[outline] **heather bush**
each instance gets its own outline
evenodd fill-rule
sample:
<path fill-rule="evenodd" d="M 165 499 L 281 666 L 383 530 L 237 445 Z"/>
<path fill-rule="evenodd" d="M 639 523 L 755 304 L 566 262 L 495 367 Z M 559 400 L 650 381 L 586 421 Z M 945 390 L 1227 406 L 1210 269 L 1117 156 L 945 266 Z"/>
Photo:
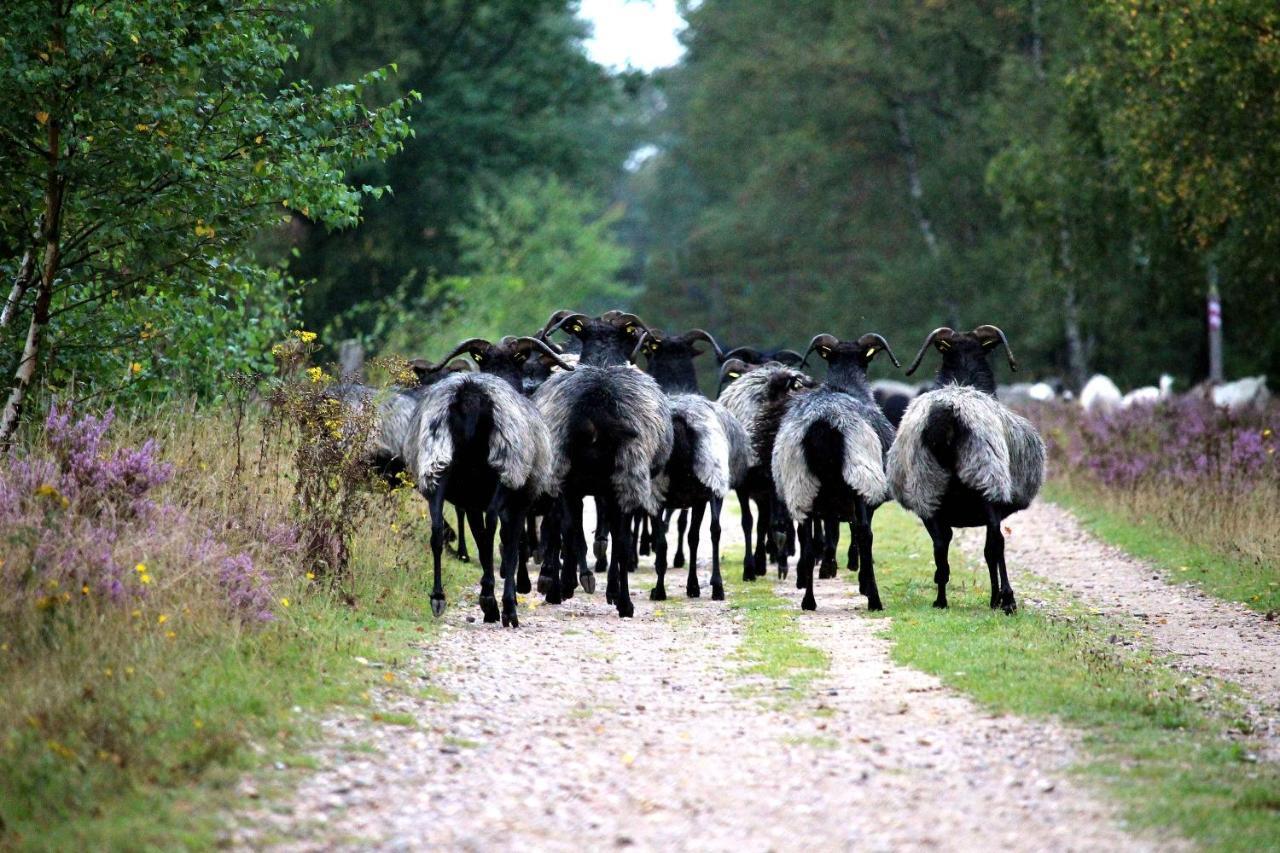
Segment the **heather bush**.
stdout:
<path fill-rule="evenodd" d="M 1108 512 L 1132 527 L 1150 531 L 1152 545 L 1182 545 L 1166 549 L 1177 572 L 1188 571 L 1192 553 L 1202 549 L 1217 557 L 1198 561 L 1206 565 L 1192 571 L 1218 593 L 1268 610 L 1280 597 L 1280 533 L 1280 406 L 1261 411 L 1231 412 L 1188 394 L 1153 406 L 1137 406 L 1104 414 L 1085 414 L 1078 406 L 1051 404 L 1030 409 L 1049 446 L 1052 482 L 1083 507 Z"/>

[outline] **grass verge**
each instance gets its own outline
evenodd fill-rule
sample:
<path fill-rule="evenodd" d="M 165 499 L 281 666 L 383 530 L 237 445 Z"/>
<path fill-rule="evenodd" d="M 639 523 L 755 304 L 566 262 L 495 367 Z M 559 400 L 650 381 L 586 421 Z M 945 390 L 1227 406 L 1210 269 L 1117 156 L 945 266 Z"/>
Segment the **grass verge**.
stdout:
<path fill-rule="evenodd" d="M 1102 619 L 1062 600 L 1041 608 L 1024 606 L 1013 618 L 988 609 L 987 570 L 959 558 L 953 563 L 950 610 L 933 610 L 931 543 L 918 520 L 892 505 L 876 516 L 877 579 L 886 604 L 895 661 L 932 673 L 993 710 L 1030 717 L 1055 717 L 1085 733 L 1082 772 L 1103 782 L 1135 826 L 1179 833 L 1214 851 L 1276 849 L 1280 842 L 1280 767 L 1259 760 L 1233 714 L 1230 695 L 1169 669 L 1137 643 L 1129 644 L 1125 626 Z M 1015 588 L 1024 591 L 1033 584 L 1013 567 Z"/>
<path fill-rule="evenodd" d="M 1193 540 L 1184 532 L 1174 530 L 1170 526 L 1150 522 L 1127 506 L 1124 500 L 1108 493 L 1104 488 L 1057 479 L 1046 487 L 1046 497 L 1070 509 L 1088 530 L 1101 539 L 1160 567 L 1171 581 L 1195 583 L 1211 595 L 1241 603 L 1261 613 L 1280 613 L 1280 555 L 1228 553 Z"/>
<path fill-rule="evenodd" d="M 792 696 L 800 696 L 807 685 L 826 671 L 829 665 L 829 658 L 823 651 L 804 642 L 803 632 L 800 623 L 801 613 L 793 603 L 776 594 L 772 577 L 760 579 L 753 583 L 744 582 L 741 577 L 741 552 L 732 551 L 722 557 L 722 570 L 730 609 L 743 618 L 744 636 L 735 657 L 745 662 L 742 674 L 769 679 L 789 690 Z"/>

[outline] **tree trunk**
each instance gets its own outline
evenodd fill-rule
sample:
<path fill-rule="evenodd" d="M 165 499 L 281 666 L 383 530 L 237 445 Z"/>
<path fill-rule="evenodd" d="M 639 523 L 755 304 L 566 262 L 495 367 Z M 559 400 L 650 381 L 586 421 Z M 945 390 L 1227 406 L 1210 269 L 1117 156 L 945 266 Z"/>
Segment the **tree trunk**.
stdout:
<path fill-rule="evenodd" d="M 20 267 L 9 296 L 0 312 L 0 329 L 7 328 L 16 315 L 22 299 L 30 286 L 35 267 L 35 252 L 29 248 L 24 254 Z"/>
<path fill-rule="evenodd" d="M 32 315 L 21 359 L 15 372 L 11 389 L 0 420 L 0 453 L 7 453 L 12 445 L 14 435 L 19 425 L 28 390 L 37 372 L 41 347 L 49 321 L 54 283 L 61 265 L 61 215 L 63 206 L 65 183 L 59 172 L 60 134 L 60 120 L 52 116 L 48 122 L 48 161 L 42 234 L 43 246 L 43 260 Z"/>

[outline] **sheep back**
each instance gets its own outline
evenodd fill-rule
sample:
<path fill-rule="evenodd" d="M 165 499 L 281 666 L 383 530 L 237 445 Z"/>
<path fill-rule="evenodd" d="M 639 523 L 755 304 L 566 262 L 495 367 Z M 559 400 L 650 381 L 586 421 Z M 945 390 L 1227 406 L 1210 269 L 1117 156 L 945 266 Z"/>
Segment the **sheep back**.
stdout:
<path fill-rule="evenodd" d="M 682 420 L 697 437 L 693 460 L 694 476 L 716 496 L 722 499 L 733 486 L 746 475 L 748 442 L 745 429 L 723 406 L 697 394 L 685 393 L 669 396 L 672 418 Z"/>
<path fill-rule="evenodd" d="M 889 483 L 896 501 L 923 518 L 934 516 L 954 474 L 961 483 L 983 495 L 989 501 L 1022 509 L 1029 505 L 1044 481 L 1045 449 L 1041 437 L 1029 421 L 1011 411 L 990 395 L 968 386 L 950 385 L 918 396 L 907 409 L 888 457 Z M 925 433 L 932 416 L 944 410 L 964 428 L 956 448 L 954 472 L 944 467 L 927 447 Z"/>
<path fill-rule="evenodd" d="M 777 363 L 769 363 L 749 371 L 722 390 L 717 401 L 734 417 L 745 430 L 747 437 L 747 462 L 748 468 L 761 463 L 768 464 L 768 460 L 760 460 L 755 448 L 758 419 L 767 400 L 768 387 L 773 377 L 779 372 L 785 372 L 803 375 L 798 371 Z"/>
<path fill-rule="evenodd" d="M 658 512 L 662 496 L 654 478 L 670 457 L 673 440 L 670 405 L 666 396 L 652 377 L 628 365 L 603 367 L 581 364 L 573 371 L 554 373 L 536 392 L 533 399 L 548 428 L 554 461 L 552 475 L 557 491 L 570 471 L 570 447 L 577 425 L 587 422 L 622 435 L 611 481 L 623 512 L 643 509 L 652 514 Z"/>
<path fill-rule="evenodd" d="M 456 373 L 429 387 L 417 402 L 401 453 L 419 489 L 425 493 L 431 493 L 452 463 L 455 452 L 453 437 L 449 427 L 449 409 L 463 389 L 475 389 L 484 394 L 491 403 L 494 423 L 489 438 L 487 462 L 504 486 L 516 490 L 528 489 L 534 495 L 555 494 L 549 434 L 538 410 L 504 380 L 483 373 Z"/>
<path fill-rule="evenodd" d="M 824 386 L 811 393 L 798 397 L 784 417 L 775 442 L 772 460 L 772 472 L 779 494 L 794 519 L 805 519 L 812 510 L 821 486 L 819 474 L 811 469 L 805 456 L 804 439 L 815 424 L 825 421 L 844 437 L 844 456 L 841 475 L 845 483 L 869 505 L 875 508 L 889 499 L 889 488 L 885 470 L 885 455 L 893 439 L 893 428 L 875 404 L 846 393 Z"/>

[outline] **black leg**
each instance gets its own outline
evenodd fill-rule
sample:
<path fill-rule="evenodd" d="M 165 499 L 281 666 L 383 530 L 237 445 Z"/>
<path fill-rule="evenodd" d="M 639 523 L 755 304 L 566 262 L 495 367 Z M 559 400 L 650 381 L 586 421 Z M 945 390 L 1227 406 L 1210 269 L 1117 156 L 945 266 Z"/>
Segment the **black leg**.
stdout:
<path fill-rule="evenodd" d="M 700 597 L 700 585 L 697 572 L 697 559 L 700 540 L 700 532 L 707 503 L 700 501 L 693 505 L 690 516 L 690 525 L 688 537 L 689 543 L 689 553 L 688 574 L 686 586 L 687 597 L 694 598 Z"/>
<path fill-rule="evenodd" d="M 823 547 L 819 578 L 824 579 L 836 578 L 838 572 L 838 565 L 836 559 L 836 553 L 838 545 L 840 521 L 833 516 L 822 519 L 823 537 Z"/>
<path fill-rule="evenodd" d="M 850 540 L 848 549 L 846 566 L 848 570 L 858 572 L 858 554 L 856 532 L 854 522 L 850 521 L 849 526 L 849 532 Z"/>
<path fill-rule="evenodd" d="M 720 517 L 723 506 L 723 498 L 712 496 L 710 510 L 710 528 L 712 555 L 712 569 L 711 576 L 712 600 L 720 601 L 724 600 L 724 588 L 720 570 L 720 544 L 721 532 Z"/>
<path fill-rule="evenodd" d="M 814 581 L 813 577 L 815 560 L 814 545 L 812 540 L 813 534 L 814 519 L 807 519 L 799 523 L 798 539 L 800 551 L 796 565 L 797 587 L 805 590 L 801 605 L 803 610 L 811 611 L 816 610 L 816 602 L 813 589 Z"/>
<path fill-rule="evenodd" d="M 996 592 L 997 573 L 999 580 L 999 595 L 998 606 L 1008 615 L 1016 611 L 1016 601 L 1008 578 L 1004 554 L 1005 541 L 1001 525 L 1002 520 L 994 506 L 989 503 L 986 505 L 987 521 L 987 532 L 984 552 L 992 582 L 992 607 L 997 607 Z"/>
<path fill-rule="evenodd" d="M 626 517 L 614 499 L 610 498 L 608 501 L 610 529 L 617 531 L 615 538 L 615 547 L 623 558 L 616 572 L 617 584 L 615 605 L 619 616 L 625 618 L 633 617 L 634 607 L 629 590 L 629 567 L 626 563 L 631 554 L 629 525 L 625 523 Z"/>
<path fill-rule="evenodd" d="M 541 542 L 543 553 L 537 585 L 538 591 L 543 594 L 548 604 L 560 604 L 562 600 L 559 587 L 559 578 L 562 555 L 562 546 L 564 521 L 563 498 L 557 498 L 543 518 Z"/>
<path fill-rule="evenodd" d="M 585 534 L 583 530 L 583 502 L 581 498 L 570 498 L 565 501 L 565 532 L 563 538 L 565 545 L 565 557 L 560 569 L 560 590 L 562 598 L 566 600 L 572 598 L 578 585 L 578 573 L 585 543 Z"/>
<path fill-rule="evenodd" d="M 682 509 L 678 511 L 677 522 L 677 545 L 675 554 L 672 563 L 672 567 L 677 568 L 681 568 L 685 566 L 685 555 L 684 546 L 688 516 L 688 509 Z"/>
<path fill-rule="evenodd" d="M 646 513 L 640 513 L 640 533 L 638 547 L 639 555 L 648 556 L 652 550 L 652 536 L 651 517 Z"/>
<path fill-rule="evenodd" d="M 667 525 L 670 516 L 669 512 L 661 510 L 653 518 L 653 542 L 655 553 L 655 569 L 657 580 L 654 588 L 650 594 L 650 601 L 664 601 L 667 597 L 665 587 L 665 576 L 667 568 L 667 543 L 666 539 Z"/>
<path fill-rule="evenodd" d="M 602 573 L 606 571 L 609 564 L 608 551 L 609 523 L 604 506 L 604 501 L 598 496 L 595 500 L 596 516 L 596 525 L 594 537 L 593 552 L 595 560 L 594 569 L 596 573 Z"/>
<path fill-rule="evenodd" d="M 857 531 L 855 536 L 859 552 L 859 562 L 860 566 L 858 578 L 860 591 L 867 597 L 869 611 L 883 610 L 874 573 L 874 567 L 872 553 L 873 543 L 872 520 L 874 509 L 868 507 L 861 498 L 856 498 L 855 505 Z"/>
<path fill-rule="evenodd" d="M 502 612 L 501 618 L 503 627 L 518 628 L 517 600 L 518 582 L 516 576 L 517 563 L 523 569 L 521 558 L 521 546 L 524 530 L 524 518 L 526 509 L 524 499 L 519 495 L 505 493 L 499 511 L 500 526 L 501 559 L 500 563 L 503 577 Z"/>
<path fill-rule="evenodd" d="M 432 527 L 431 542 L 434 575 L 433 590 L 430 597 L 430 604 L 433 615 L 438 618 L 443 614 L 446 604 L 442 581 L 442 554 L 444 546 L 446 525 L 444 517 L 444 498 L 449 475 L 445 474 L 437 482 L 435 491 L 426 496 L 429 503 Z"/>
<path fill-rule="evenodd" d="M 753 581 L 757 575 L 753 542 L 753 520 L 750 505 L 750 500 L 744 491 L 738 489 L 737 494 L 740 507 L 742 528 L 744 537 L 743 581 Z"/>
<path fill-rule="evenodd" d="M 499 621 L 500 616 L 495 591 L 492 538 L 493 529 L 487 522 L 484 511 L 477 508 L 469 508 L 466 513 L 475 542 L 482 573 L 479 601 L 486 623 Z"/>
<path fill-rule="evenodd" d="M 468 551 L 464 520 L 464 511 L 461 507 L 455 506 L 457 525 L 457 558 L 463 562 L 469 562 L 470 559 Z"/>
<path fill-rule="evenodd" d="M 937 608 L 946 608 L 948 604 L 946 593 L 946 586 L 949 580 L 949 572 L 948 551 L 952 536 L 952 529 L 940 521 L 926 519 L 924 523 L 933 541 L 933 550 L 935 565 L 934 581 L 938 588 L 938 595 L 933 605 Z"/>

